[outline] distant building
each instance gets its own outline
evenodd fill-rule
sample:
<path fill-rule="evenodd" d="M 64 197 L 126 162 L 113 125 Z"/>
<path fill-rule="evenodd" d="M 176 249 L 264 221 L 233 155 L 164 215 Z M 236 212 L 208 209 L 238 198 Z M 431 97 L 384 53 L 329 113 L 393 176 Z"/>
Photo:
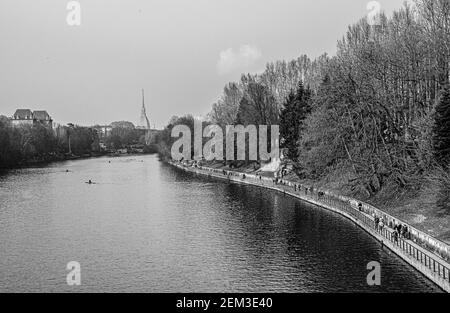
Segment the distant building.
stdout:
<path fill-rule="evenodd" d="M 27 109 L 17 109 L 11 119 L 12 126 L 30 125 L 31 126 L 39 123 L 40 124 L 50 128 L 52 128 L 53 121 L 49 114 L 45 111 L 41 110 L 32 112 L 31 110 Z"/>
<path fill-rule="evenodd" d="M 97 131 L 98 136 L 100 140 L 100 142 L 104 143 L 107 137 L 109 137 L 112 131 L 112 129 L 113 127 L 109 125 L 94 125 L 96 126 L 92 126 L 91 128 Z"/>
<path fill-rule="evenodd" d="M 49 114 L 48 115 L 47 111 L 34 111 L 33 114 L 33 118 L 35 122 L 38 122 L 46 126 L 50 126 L 51 128 L 53 121 Z"/>
<path fill-rule="evenodd" d="M 11 119 L 11 122 L 13 126 L 29 125 L 33 125 L 33 114 L 31 110 L 27 109 L 18 109 L 14 114 Z"/>

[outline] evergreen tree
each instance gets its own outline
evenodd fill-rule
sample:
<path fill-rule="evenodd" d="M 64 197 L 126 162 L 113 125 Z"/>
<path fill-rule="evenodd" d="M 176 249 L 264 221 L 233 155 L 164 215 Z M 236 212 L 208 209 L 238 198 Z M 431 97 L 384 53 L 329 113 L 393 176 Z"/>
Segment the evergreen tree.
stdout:
<path fill-rule="evenodd" d="M 303 126 L 303 122 L 307 116 L 312 111 L 309 102 L 311 97 L 311 93 L 309 89 L 305 89 L 302 82 L 300 82 L 296 92 L 291 92 L 285 102 L 280 114 L 280 126 L 281 148 L 288 148 L 288 158 L 297 163 L 299 156 L 298 144 Z"/>
<path fill-rule="evenodd" d="M 435 117 L 435 124 L 433 130 L 433 136 L 434 154 L 436 159 L 438 163 L 444 167 L 447 167 L 450 163 L 450 86 L 447 85 L 443 90 L 441 95 L 440 100 L 436 108 Z"/>

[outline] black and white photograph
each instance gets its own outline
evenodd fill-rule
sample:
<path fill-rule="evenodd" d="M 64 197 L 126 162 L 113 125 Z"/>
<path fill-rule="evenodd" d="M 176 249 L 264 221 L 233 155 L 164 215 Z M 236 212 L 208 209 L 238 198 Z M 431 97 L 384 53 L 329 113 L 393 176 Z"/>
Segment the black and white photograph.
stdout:
<path fill-rule="evenodd" d="M 0 0 L 0 294 L 140 293 L 151 296 L 168 310 L 192 312 L 250 309 L 258 313 L 281 307 L 280 295 L 292 300 L 303 295 L 386 294 L 441 294 L 450 293 L 450 1 L 444 0 L 193 0 Z"/>

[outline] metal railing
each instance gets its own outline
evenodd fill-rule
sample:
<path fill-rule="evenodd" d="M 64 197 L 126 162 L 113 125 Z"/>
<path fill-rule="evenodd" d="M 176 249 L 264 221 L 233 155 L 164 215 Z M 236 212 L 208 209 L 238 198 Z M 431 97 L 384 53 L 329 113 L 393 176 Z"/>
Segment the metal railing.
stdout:
<path fill-rule="evenodd" d="M 440 260 L 438 256 L 432 255 L 432 257 L 428 254 L 424 252 L 424 248 L 420 247 L 415 243 L 403 237 L 394 235 L 394 230 L 388 227 L 376 228 L 374 219 L 363 212 L 361 212 L 341 200 L 337 200 L 333 197 L 329 195 L 325 195 L 322 197 L 318 197 L 317 201 L 325 203 L 338 208 L 354 217 L 357 220 L 361 222 L 370 229 L 370 231 L 377 233 L 397 247 L 398 250 L 405 255 L 419 262 L 423 265 L 428 268 L 446 281 L 450 283 L 450 269 L 445 265 L 443 260 Z"/>

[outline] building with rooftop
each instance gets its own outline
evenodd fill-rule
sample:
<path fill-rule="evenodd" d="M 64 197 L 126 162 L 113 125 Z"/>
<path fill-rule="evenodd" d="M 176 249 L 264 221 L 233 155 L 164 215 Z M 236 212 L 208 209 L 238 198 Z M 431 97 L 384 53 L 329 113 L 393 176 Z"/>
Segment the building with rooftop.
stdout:
<path fill-rule="evenodd" d="M 38 110 L 33 112 L 29 109 L 17 109 L 13 116 L 11 118 L 11 122 L 13 126 L 18 126 L 29 125 L 31 126 L 39 123 L 40 124 L 47 127 L 52 128 L 53 121 L 50 115 L 44 110 Z"/>

